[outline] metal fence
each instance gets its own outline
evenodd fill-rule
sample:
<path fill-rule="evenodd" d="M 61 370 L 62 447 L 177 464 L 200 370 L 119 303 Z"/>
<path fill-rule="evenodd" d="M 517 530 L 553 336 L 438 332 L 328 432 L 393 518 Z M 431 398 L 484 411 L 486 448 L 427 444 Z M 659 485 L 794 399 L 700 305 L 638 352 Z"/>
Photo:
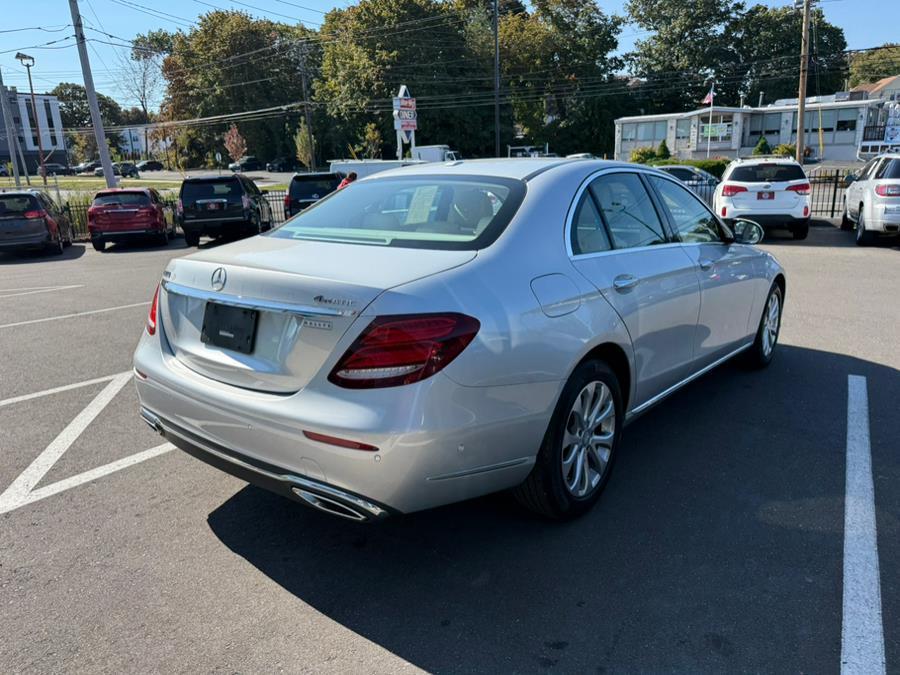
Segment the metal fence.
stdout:
<path fill-rule="evenodd" d="M 88 240 L 90 237 L 87 224 L 87 213 L 91 203 L 80 201 L 71 201 L 64 205 L 68 211 L 76 239 L 81 240 Z M 264 195 L 272 210 L 272 226 L 280 225 L 286 220 L 284 208 L 284 198 L 287 193 L 283 190 L 270 190 Z M 171 208 L 174 214 L 178 200 L 165 200 L 166 205 Z"/>
<path fill-rule="evenodd" d="M 822 169 L 814 168 L 807 172 L 811 186 L 811 192 L 810 199 L 812 216 L 835 218 L 840 216 L 843 212 L 844 180 L 851 171 L 847 169 Z"/>

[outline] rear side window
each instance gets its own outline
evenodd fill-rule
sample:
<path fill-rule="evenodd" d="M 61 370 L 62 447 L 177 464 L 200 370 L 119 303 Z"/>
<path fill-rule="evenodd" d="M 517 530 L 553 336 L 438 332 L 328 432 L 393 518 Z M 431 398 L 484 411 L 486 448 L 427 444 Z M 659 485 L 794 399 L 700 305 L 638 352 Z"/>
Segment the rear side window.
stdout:
<path fill-rule="evenodd" d="M 879 169 L 875 177 L 877 179 L 900 179 L 900 159 L 894 159 L 884 163 Z"/>
<path fill-rule="evenodd" d="M 577 208 L 572 227 L 572 248 L 575 255 L 594 253 L 611 250 L 611 245 L 606 230 L 599 213 L 589 192 L 585 191 Z"/>
<path fill-rule="evenodd" d="M 601 176 L 591 183 L 590 189 L 600 208 L 602 217 L 608 226 L 614 247 L 618 249 L 646 246 L 665 243 L 666 237 L 662 224 L 649 195 L 638 175 L 634 173 L 618 173 Z"/>
<path fill-rule="evenodd" d="M 337 176 L 332 174 L 331 176 L 303 177 L 294 177 L 291 182 L 289 189 L 290 195 L 293 199 L 319 199 L 334 191 L 340 182 Z"/>
<path fill-rule="evenodd" d="M 150 199 L 145 193 L 139 192 L 122 192 L 120 193 L 114 193 L 100 194 L 96 195 L 93 201 L 93 206 L 121 205 L 124 206 L 145 206 L 150 204 Z"/>
<path fill-rule="evenodd" d="M 227 179 L 216 179 L 201 181 L 185 181 L 182 185 L 181 195 L 183 199 L 195 200 L 202 199 L 213 199 L 232 198 L 239 199 L 243 193 L 240 182 L 235 178 L 229 178 Z"/>
<path fill-rule="evenodd" d="M 685 169 L 679 168 L 668 168 L 670 169 L 663 168 L 663 170 L 673 176 L 682 181 L 689 181 L 695 179 L 694 174 L 690 171 Z"/>
<path fill-rule="evenodd" d="M 40 207 L 34 197 L 30 195 L 18 195 L 0 194 L 0 218 L 9 217 L 20 217 L 27 211 L 38 210 Z"/>
<path fill-rule="evenodd" d="M 745 182 L 781 182 L 799 180 L 805 180 L 806 176 L 800 166 L 796 164 L 786 164 L 769 163 L 736 167 L 730 175 L 730 180 Z"/>

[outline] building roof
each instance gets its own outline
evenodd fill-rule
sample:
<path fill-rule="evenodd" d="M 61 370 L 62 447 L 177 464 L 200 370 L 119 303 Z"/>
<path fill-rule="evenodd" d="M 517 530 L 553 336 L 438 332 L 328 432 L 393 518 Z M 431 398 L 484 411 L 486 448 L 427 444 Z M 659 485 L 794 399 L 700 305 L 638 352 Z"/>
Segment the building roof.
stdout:
<path fill-rule="evenodd" d="M 707 115 L 711 109 L 707 107 L 685 112 L 623 117 L 615 119 L 616 123 L 660 121 Z M 788 104 L 771 104 L 760 107 L 746 106 L 742 108 L 738 107 L 714 106 L 711 111 L 715 114 L 722 113 L 758 113 L 795 111 L 799 105 L 795 102 Z M 806 101 L 806 111 L 821 109 L 850 108 L 864 106 L 871 106 L 883 103 L 879 98 L 868 100 L 827 101 L 819 102 Z"/>
<path fill-rule="evenodd" d="M 877 94 L 889 86 L 900 77 L 900 74 L 886 77 L 874 82 L 860 84 L 850 90 L 856 92 L 867 92 L 870 94 Z"/>

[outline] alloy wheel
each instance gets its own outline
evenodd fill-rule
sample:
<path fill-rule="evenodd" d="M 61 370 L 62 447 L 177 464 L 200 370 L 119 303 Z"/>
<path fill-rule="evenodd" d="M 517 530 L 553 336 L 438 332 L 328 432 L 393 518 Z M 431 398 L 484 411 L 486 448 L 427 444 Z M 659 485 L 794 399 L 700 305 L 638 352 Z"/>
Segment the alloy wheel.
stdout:
<path fill-rule="evenodd" d="M 778 294 L 773 292 L 770 297 L 766 307 L 766 311 L 763 328 L 762 339 L 762 346 L 764 355 L 768 357 L 774 349 L 777 340 L 780 324 L 780 300 Z"/>
<path fill-rule="evenodd" d="M 567 417 L 562 443 L 561 464 L 563 481 L 568 492 L 578 499 L 586 498 L 596 489 L 607 470 L 614 442 L 616 415 L 614 399 L 608 386 L 601 381 L 594 381 L 587 384 L 577 396 Z"/>

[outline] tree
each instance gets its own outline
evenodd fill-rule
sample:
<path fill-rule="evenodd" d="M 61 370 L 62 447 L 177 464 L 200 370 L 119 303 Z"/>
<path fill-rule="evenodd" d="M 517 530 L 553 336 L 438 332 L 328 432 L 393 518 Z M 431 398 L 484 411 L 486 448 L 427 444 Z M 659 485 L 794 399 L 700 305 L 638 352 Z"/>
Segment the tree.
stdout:
<path fill-rule="evenodd" d="M 656 157 L 659 159 L 670 159 L 671 155 L 670 151 L 664 138 L 660 143 L 656 151 Z"/>
<path fill-rule="evenodd" d="M 120 57 L 120 70 L 119 87 L 124 95 L 138 102 L 141 114 L 137 123 L 147 125 L 151 120 L 151 111 L 155 109 L 161 101 L 163 80 L 161 66 L 164 54 L 171 50 L 172 40 L 171 34 L 160 30 L 137 36 L 132 43 L 132 47 L 129 57 Z M 149 132 L 145 127 L 144 134 L 144 147 L 149 154 Z"/>
<path fill-rule="evenodd" d="M 756 156 L 761 155 L 769 155 L 773 154 L 770 145 L 767 140 L 765 136 L 761 136 L 758 142 L 751 153 Z"/>
<path fill-rule="evenodd" d="M 382 155 L 382 147 L 383 143 L 381 133 L 377 124 L 373 123 L 368 123 L 365 128 L 362 141 L 363 146 L 362 151 L 364 157 L 370 159 L 381 159 Z"/>
<path fill-rule="evenodd" d="M 314 152 L 314 145 L 310 145 L 310 134 L 306 125 L 305 120 L 301 118 L 300 123 L 293 137 L 295 149 L 295 156 L 307 169 L 311 171 L 315 169 Z M 311 143 L 315 143 L 314 137 Z"/>
<path fill-rule="evenodd" d="M 247 145 L 246 141 L 239 131 L 235 124 L 231 124 L 224 136 L 223 140 L 226 150 L 233 161 L 238 161 L 247 154 Z"/>
<path fill-rule="evenodd" d="M 856 53 L 852 58 L 850 65 L 850 86 L 853 87 L 859 84 L 875 82 L 881 79 L 900 73 L 900 43 L 886 43 L 878 49 Z"/>

